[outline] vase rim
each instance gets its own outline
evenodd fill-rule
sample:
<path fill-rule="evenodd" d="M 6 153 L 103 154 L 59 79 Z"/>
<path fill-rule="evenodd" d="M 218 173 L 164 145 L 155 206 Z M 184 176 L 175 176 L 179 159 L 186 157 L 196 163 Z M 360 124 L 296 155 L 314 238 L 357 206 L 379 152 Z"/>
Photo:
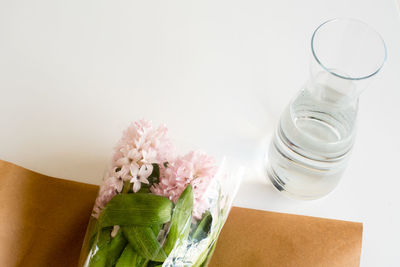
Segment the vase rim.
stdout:
<path fill-rule="evenodd" d="M 371 77 L 377 74 L 382 68 L 387 59 L 387 48 L 384 40 L 380 34 L 372 27 L 368 24 L 361 20 L 353 18 L 334 18 L 326 21 L 321 24 L 317 27 L 313 33 L 311 40 L 311 49 L 313 57 L 320 66 L 326 71 L 333 75 L 343 79 L 350 80 L 363 80 Z M 382 44 L 384 51 L 384 55 L 383 59 L 380 63 L 376 70 L 368 74 L 357 77 L 353 77 L 346 75 L 341 74 L 334 71 L 324 64 L 317 55 L 315 47 L 315 38 L 318 32 L 327 24 L 335 23 L 338 22 L 345 22 L 362 25 L 366 29 L 374 33 L 380 40 Z"/>

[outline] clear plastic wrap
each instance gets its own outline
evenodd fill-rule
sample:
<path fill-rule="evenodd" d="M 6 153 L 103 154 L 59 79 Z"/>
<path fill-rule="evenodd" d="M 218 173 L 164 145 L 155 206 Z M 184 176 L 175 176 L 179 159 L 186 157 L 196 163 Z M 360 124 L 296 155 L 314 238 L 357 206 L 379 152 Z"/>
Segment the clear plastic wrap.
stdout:
<path fill-rule="evenodd" d="M 118 145 L 110 168 L 100 189 L 87 230 L 80 257 L 79 266 L 92 267 L 114 266 L 118 267 L 153 266 L 207 266 L 215 248 L 219 234 L 226 220 L 243 174 L 243 168 L 226 158 L 222 159 L 218 162 L 212 157 L 200 151 L 192 151 L 183 156 L 176 156 L 166 135 L 166 127 L 153 128 L 150 122 L 141 121 L 132 124 L 124 133 Z"/>

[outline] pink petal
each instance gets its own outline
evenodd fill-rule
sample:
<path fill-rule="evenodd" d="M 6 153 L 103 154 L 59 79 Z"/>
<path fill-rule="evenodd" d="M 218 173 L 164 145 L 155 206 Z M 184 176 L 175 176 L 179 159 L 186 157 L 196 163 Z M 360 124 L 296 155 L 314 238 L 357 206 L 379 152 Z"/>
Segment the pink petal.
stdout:
<path fill-rule="evenodd" d="M 132 162 L 130 166 L 130 173 L 132 177 L 136 177 L 138 175 L 139 171 L 139 165 L 137 163 L 133 162 Z"/>
<path fill-rule="evenodd" d="M 116 161 L 116 165 L 118 166 L 122 166 L 128 164 L 129 164 L 129 159 L 125 157 L 123 157 L 121 158 Z"/>

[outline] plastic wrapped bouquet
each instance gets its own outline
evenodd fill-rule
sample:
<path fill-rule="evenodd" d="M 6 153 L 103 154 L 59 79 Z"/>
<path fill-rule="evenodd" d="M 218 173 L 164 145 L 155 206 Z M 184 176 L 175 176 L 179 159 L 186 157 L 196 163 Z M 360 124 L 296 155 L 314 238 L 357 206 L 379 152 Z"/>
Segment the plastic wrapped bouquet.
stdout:
<path fill-rule="evenodd" d="M 156 128 L 149 122 L 143 120 L 131 124 L 125 132 L 116 147 L 112 162 L 100 188 L 86 234 L 81 253 L 79 266 L 101 267 L 190 266 L 207 266 L 215 247 L 218 236 L 226 219 L 241 178 L 240 168 L 228 170 L 226 160 L 222 160 L 219 166 L 214 158 L 200 151 L 192 151 L 182 156 L 174 154 L 174 148 L 167 134 L 167 129 L 164 125 Z"/>

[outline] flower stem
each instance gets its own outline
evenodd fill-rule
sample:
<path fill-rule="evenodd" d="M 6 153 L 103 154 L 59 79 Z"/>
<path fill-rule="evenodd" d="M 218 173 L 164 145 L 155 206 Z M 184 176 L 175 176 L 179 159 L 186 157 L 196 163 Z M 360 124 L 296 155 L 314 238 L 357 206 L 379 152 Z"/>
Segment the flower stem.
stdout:
<path fill-rule="evenodd" d="M 124 184 L 122 192 L 122 194 L 125 194 L 129 192 L 131 187 L 131 184 L 129 180 L 127 181 L 125 181 Z"/>

